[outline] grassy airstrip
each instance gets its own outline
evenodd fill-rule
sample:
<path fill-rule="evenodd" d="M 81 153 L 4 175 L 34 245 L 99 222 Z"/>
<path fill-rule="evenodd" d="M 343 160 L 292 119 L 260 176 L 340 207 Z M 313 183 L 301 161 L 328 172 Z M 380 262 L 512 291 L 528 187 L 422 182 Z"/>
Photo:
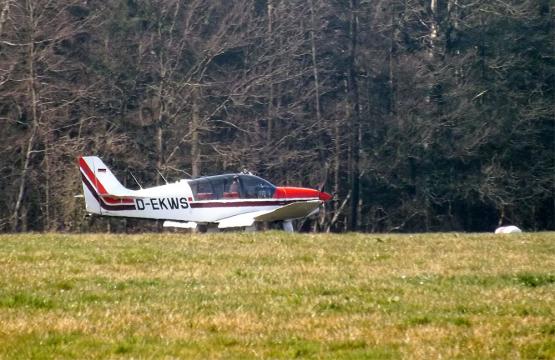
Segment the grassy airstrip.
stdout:
<path fill-rule="evenodd" d="M 99 235 L 33 234 L 0 236 L 0 358 L 10 359 L 51 358 L 360 358 L 396 359 L 511 358 L 555 359 L 555 233 L 509 235 L 469 234 L 381 235 L 371 234 L 322 235 L 266 233 Z"/>

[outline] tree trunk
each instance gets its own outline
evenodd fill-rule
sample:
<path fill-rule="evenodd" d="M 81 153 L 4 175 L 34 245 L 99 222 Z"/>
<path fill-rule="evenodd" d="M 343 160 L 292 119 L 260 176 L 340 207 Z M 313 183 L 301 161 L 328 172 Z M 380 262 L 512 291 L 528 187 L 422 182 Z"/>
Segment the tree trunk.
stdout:
<path fill-rule="evenodd" d="M 311 43 L 311 53 L 313 69 L 314 84 L 315 96 L 315 102 L 316 118 L 318 123 L 320 123 L 321 116 L 320 109 L 320 95 L 319 82 L 317 62 L 317 57 L 314 31 L 315 27 L 314 7 L 313 0 L 309 0 L 311 21 L 310 37 Z"/>
<path fill-rule="evenodd" d="M 349 230 L 354 231 L 358 230 L 358 224 L 359 188 L 360 183 L 359 174 L 359 167 L 360 135 L 360 111 L 356 64 L 358 29 L 358 17 L 357 13 L 358 7 L 358 0 L 351 0 L 350 5 L 351 9 L 350 29 L 351 47 L 350 45 L 349 74 L 350 98 L 352 109 L 350 120 L 351 142 L 351 160 L 350 164 L 351 182 L 351 213 Z"/>
<path fill-rule="evenodd" d="M 159 173 L 156 177 L 156 184 L 157 186 L 161 184 L 161 177 L 160 173 L 162 172 L 164 155 L 163 152 L 163 124 L 165 108 L 164 104 L 164 100 L 162 97 L 163 83 L 160 84 L 159 99 L 160 108 L 159 113 L 159 117 L 156 126 L 156 160 L 156 166 Z M 158 232 L 162 232 L 163 228 L 163 223 L 161 220 L 157 220 L 156 227 Z"/>
<path fill-rule="evenodd" d="M 25 156 L 24 164 L 21 172 L 20 181 L 16 202 L 12 216 L 12 231 L 17 231 L 19 223 L 19 213 L 21 206 L 22 201 L 26 186 L 26 180 L 31 158 L 33 152 L 33 148 L 38 126 L 34 121 L 33 123 L 31 133 L 27 145 Z"/>
<path fill-rule="evenodd" d="M 191 125 L 191 132 L 192 136 L 191 145 L 191 154 L 192 158 L 191 162 L 192 170 L 192 178 L 199 177 L 201 172 L 200 155 L 199 131 L 200 123 L 200 115 L 198 103 L 199 91 L 196 87 L 193 91 L 192 118 Z"/>
<path fill-rule="evenodd" d="M 165 116 L 165 101 L 163 98 L 163 82 L 161 82 L 160 85 L 158 97 L 159 99 L 159 111 L 158 120 L 156 124 L 156 134 L 155 138 L 156 154 L 156 164 L 157 170 L 161 172 L 164 164 L 163 143 L 163 123 Z M 161 177 L 159 174 L 156 178 L 156 185 L 160 185 L 161 181 Z"/>
<path fill-rule="evenodd" d="M 10 0 L 5 0 L 0 13 L 0 36 L 2 35 L 3 31 L 3 26 L 6 21 L 8 17 L 9 12 L 9 8 L 12 1 Z"/>
<path fill-rule="evenodd" d="M 349 101 L 344 101 L 344 108 L 342 105 L 342 110 L 344 110 L 344 114 L 343 121 L 340 121 L 339 116 L 335 117 L 333 131 L 334 129 L 334 195 L 338 197 L 342 195 L 348 187 L 348 181 L 345 185 L 342 180 L 342 165 L 344 161 L 342 157 L 344 155 L 342 149 L 344 137 L 342 130 L 346 121 L 350 119 L 351 110 Z M 349 85 L 346 76 L 343 82 L 344 99 L 348 99 L 349 95 Z M 339 198 L 334 203 L 334 214 L 338 214 L 340 210 Z M 350 167 L 350 163 L 348 159 L 347 163 Z M 330 224 L 330 228 L 334 225 Z M 348 167 L 346 171 L 349 171 Z"/>
<path fill-rule="evenodd" d="M 388 50 L 388 78 L 389 94 L 387 108 L 388 115 L 393 116 L 395 113 L 396 96 L 394 72 L 395 62 L 396 43 L 395 42 L 396 27 L 395 16 L 395 7 L 391 7 L 390 22 L 389 24 L 391 28 L 389 49 Z"/>
<path fill-rule="evenodd" d="M 34 9 L 32 1 L 27 1 L 27 8 L 29 12 L 29 23 L 31 27 L 31 38 L 29 44 L 28 61 L 29 65 L 28 69 L 29 77 L 28 91 L 31 98 L 31 108 L 32 124 L 31 133 L 28 139 L 24 162 L 20 178 L 20 183 L 12 216 L 12 231 L 17 231 L 19 223 L 19 213 L 24 194 L 26 187 L 26 183 L 35 140 L 37 133 L 39 124 L 38 119 L 38 99 L 36 87 L 35 60 L 34 34 L 35 32 Z"/>
<path fill-rule="evenodd" d="M 274 106 L 274 88 L 272 72 L 273 70 L 273 63 L 270 59 L 268 73 L 270 74 L 269 81 L 270 91 L 268 103 L 268 114 L 266 134 L 266 140 L 268 144 L 271 139 L 273 130 Z M 269 42 L 271 45 L 273 35 L 272 32 L 272 25 L 273 27 L 272 19 L 273 13 L 272 15 L 273 7 L 272 0 L 269 0 L 267 5 L 268 27 L 268 34 Z"/>
<path fill-rule="evenodd" d="M 51 178 L 50 160 L 49 152 L 50 152 L 49 134 L 47 133 L 44 139 L 44 158 L 45 180 L 45 228 L 48 232 L 51 228 L 51 218 L 50 197 L 50 176 Z"/>
<path fill-rule="evenodd" d="M 433 13 L 436 14 L 437 12 L 437 0 L 431 0 L 430 6 Z"/>

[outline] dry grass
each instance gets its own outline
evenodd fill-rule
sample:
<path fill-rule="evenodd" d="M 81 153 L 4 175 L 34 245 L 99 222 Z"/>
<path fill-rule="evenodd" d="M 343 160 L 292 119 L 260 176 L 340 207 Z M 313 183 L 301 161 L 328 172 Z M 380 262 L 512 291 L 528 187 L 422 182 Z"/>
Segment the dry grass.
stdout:
<path fill-rule="evenodd" d="M 555 358 L 555 233 L 546 233 L 503 236 L 464 234 L 382 235 L 313 235 L 267 232 L 206 235 L 145 234 L 141 235 L 76 235 L 44 234 L 0 236 L 0 358 L 377 358 L 384 359 L 477 358 Z"/>

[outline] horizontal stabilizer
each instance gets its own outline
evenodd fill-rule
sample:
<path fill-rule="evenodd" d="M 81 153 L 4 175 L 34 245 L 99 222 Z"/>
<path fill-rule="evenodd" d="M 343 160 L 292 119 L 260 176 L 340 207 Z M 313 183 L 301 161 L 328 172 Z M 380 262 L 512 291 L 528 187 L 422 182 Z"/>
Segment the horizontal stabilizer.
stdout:
<path fill-rule="evenodd" d="M 117 193 L 101 194 L 98 195 L 104 199 L 109 198 L 117 199 L 128 198 L 145 198 L 145 196 L 140 196 L 136 195 L 136 191 L 130 190 L 129 191 Z"/>

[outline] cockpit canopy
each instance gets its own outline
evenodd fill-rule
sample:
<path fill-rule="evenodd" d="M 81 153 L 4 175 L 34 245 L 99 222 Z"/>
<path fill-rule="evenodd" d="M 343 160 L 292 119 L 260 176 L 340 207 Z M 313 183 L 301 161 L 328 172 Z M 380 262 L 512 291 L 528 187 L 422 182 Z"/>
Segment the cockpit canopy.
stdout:
<path fill-rule="evenodd" d="M 227 175 L 221 175 L 204 177 L 188 181 L 192 191 L 193 195 L 195 201 L 208 200 L 218 200 L 223 199 L 227 200 L 234 199 L 262 199 L 273 198 L 276 187 L 268 181 L 253 175 L 241 174 L 229 174 Z"/>

